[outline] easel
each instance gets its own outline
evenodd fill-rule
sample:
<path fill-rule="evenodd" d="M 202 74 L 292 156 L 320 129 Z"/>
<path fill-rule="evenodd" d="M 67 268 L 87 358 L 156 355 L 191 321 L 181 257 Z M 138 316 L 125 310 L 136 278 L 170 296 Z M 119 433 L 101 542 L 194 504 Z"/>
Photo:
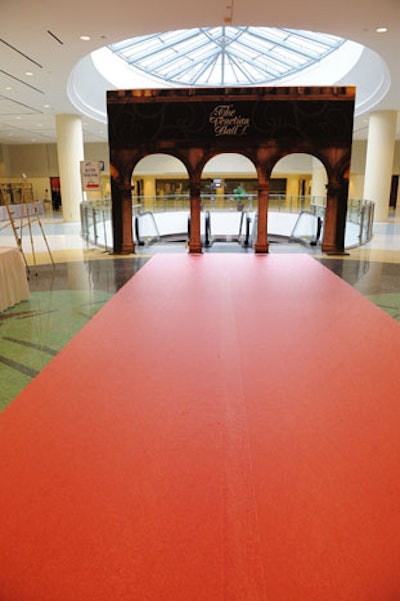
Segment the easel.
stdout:
<path fill-rule="evenodd" d="M 1 190 L 4 206 L 6 207 L 9 223 L 13 232 L 17 246 L 22 254 L 28 272 L 29 274 L 29 268 L 23 248 L 22 239 L 24 227 L 28 227 L 30 239 L 31 249 L 34 265 L 36 268 L 36 255 L 34 245 L 34 239 L 32 229 L 32 224 L 36 223 L 38 224 L 52 264 L 55 268 L 55 263 L 42 225 L 39 213 L 33 199 L 27 197 L 26 180 L 26 175 L 22 174 L 23 182 L 21 190 L 21 197 L 19 221 L 19 225 L 17 225 L 18 217 L 14 216 L 13 206 L 5 196 L 2 189 Z"/>

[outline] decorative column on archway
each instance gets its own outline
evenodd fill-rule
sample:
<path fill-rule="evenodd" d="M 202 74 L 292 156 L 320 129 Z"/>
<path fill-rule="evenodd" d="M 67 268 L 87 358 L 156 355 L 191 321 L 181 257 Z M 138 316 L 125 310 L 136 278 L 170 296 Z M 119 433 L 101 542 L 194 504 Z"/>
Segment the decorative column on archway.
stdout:
<path fill-rule="evenodd" d="M 190 181 L 190 232 L 189 253 L 201 253 L 202 250 L 200 226 L 201 212 L 201 186 L 199 181 Z"/>
<path fill-rule="evenodd" d="M 269 180 L 265 180 L 264 174 L 259 172 L 258 177 L 258 212 L 257 235 L 257 240 L 254 246 L 255 253 L 268 253 L 268 211 L 269 189 Z"/>
<path fill-rule="evenodd" d="M 135 252 L 135 246 L 133 241 L 132 212 L 132 190 L 131 181 L 132 169 L 121 165 L 119 170 L 111 164 L 111 188 L 113 201 L 112 206 L 112 216 L 114 236 L 114 252 L 117 254 L 130 254 Z"/>
<path fill-rule="evenodd" d="M 325 220 L 324 227 L 324 235 L 322 245 L 322 250 L 329 254 L 344 254 L 345 250 L 345 231 L 347 207 L 348 183 L 348 179 L 330 179 L 327 188 L 327 194 Z"/>
<path fill-rule="evenodd" d="M 121 250 L 121 254 L 129 254 L 135 252 L 135 246 L 133 240 L 133 234 L 132 221 L 133 217 L 132 212 L 132 188 L 129 183 L 129 187 L 125 187 L 121 190 L 122 212 L 122 219 L 124 224 Z"/>

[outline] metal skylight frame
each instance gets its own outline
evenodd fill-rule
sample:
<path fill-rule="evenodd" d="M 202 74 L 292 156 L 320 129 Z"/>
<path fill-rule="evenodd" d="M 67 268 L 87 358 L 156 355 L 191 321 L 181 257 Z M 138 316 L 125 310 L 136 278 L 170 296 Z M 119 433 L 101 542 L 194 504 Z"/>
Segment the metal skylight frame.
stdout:
<path fill-rule="evenodd" d="M 222 26 L 172 31 L 147 35 L 127 40 L 110 45 L 109 49 L 133 68 L 146 74 L 172 85 L 185 86 L 219 86 L 258 85 L 267 84 L 294 75 L 320 61 L 339 48 L 346 40 L 332 35 L 284 28 Z"/>

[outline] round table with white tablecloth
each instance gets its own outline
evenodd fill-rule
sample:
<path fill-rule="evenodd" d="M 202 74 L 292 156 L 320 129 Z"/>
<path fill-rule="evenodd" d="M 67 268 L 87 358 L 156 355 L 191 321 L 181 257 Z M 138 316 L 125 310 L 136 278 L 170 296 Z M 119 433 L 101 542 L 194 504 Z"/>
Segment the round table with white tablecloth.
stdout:
<path fill-rule="evenodd" d="M 0 312 L 14 305 L 23 300 L 27 300 L 30 294 L 27 276 L 26 267 L 21 253 L 18 248 L 10 247 L 0 247 Z"/>

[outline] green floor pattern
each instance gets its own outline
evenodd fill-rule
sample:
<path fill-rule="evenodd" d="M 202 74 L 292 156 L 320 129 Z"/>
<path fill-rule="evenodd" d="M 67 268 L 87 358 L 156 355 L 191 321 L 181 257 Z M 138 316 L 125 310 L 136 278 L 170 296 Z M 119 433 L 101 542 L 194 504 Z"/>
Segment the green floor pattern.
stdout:
<path fill-rule="evenodd" d="M 378 306 L 392 317 L 397 321 L 400 322 L 400 293 L 380 293 L 382 294 L 366 295 L 369 300 Z"/>
<path fill-rule="evenodd" d="M 99 291 L 81 291 L 59 290 L 50 293 L 32 292 L 29 301 L 19 303 L 17 306 L 0 314 L 0 412 L 4 409 L 17 395 L 82 328 L 113 295 Z"/>

